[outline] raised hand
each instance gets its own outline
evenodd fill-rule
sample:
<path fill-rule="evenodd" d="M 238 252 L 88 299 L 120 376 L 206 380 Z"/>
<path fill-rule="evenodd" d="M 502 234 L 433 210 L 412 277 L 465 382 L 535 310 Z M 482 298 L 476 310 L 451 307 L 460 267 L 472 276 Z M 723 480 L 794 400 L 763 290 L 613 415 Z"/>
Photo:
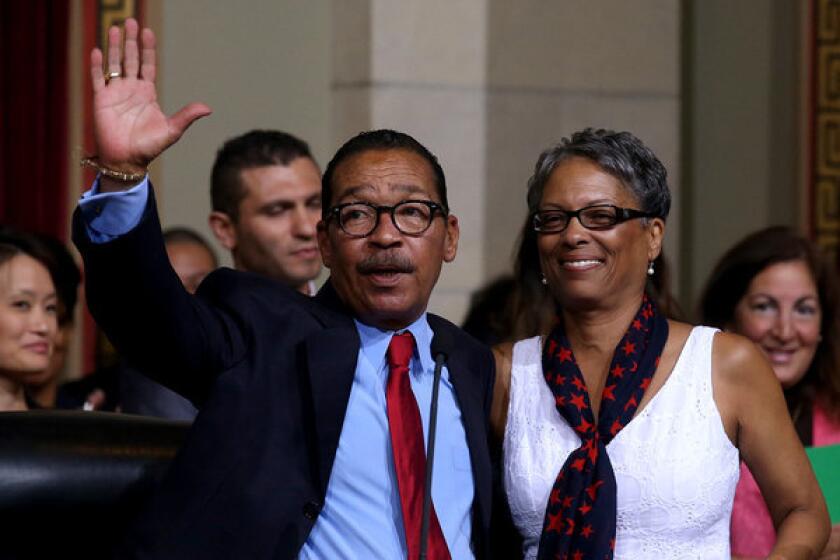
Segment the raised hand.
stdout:
<path fill-rule="evenodd" d="M 104 167 L 128 173 L 143 173 L 153 159 L 178 140 L 187 128 L 196 120 L 211 113 L 210 107 L 202 103 L 190 103 L 168 118 L 158 104 L 154 82 L 156 74 L 156 53 L 154 33 L 149 28 L 143 29 L 138 46 L 138 22 L 129 18 L 125 23 L 125 41 L 123 54 L 120 28 L 113 26 L 108 31 L 108 80 L 104 77 L 102 68 L 103 54 L 98 48 L 91 51 L 90 68 L 94 97 L 94 132 L 98 161 Z"/>

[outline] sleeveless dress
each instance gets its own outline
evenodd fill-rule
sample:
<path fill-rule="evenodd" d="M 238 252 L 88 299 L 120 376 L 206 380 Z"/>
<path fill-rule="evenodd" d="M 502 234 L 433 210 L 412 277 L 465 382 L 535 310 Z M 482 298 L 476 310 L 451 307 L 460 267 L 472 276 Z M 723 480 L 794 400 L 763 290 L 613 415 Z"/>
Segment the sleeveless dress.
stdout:
<path fill-rule="evenodd" d="M 670 376 L 658 392 L 637 415 L 607 446 L 617 483 L 617 526 L 615 559 L 730 559 L 729 526 L 734 493 L 739 475 L 739 455 L 726 434 L 712 394 L 711 363 L 712 342 L 716 329 L 696 326 L 691 332 Z M 509 408 L 503 445 L 504 457 L 504 484 L 513 520 L 523 537 L 525 559 L 536 558 L 548 497 L 556 476 L 568 455 L 582 442 L 556 410 L 552 394 L 543 378 L 541 362 L 541 338 L 535 337 L 515 343 L 513 351 Z"/>

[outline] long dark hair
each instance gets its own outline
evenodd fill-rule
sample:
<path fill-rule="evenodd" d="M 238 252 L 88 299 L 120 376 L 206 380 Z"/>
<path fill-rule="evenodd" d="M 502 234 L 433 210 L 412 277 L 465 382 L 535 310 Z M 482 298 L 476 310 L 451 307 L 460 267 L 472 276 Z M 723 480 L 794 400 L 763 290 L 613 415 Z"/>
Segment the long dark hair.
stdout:
<path fill-rule="evenodd" d="M 771 265 L 784 262 L 799 261 L 805 263 L 816 283 L 822 318 L 820 328 L 821 338 L 809 369 L 797 385 L 785 392 L 791 411 L 799 409 L 804 402 L 811 403 L 818 395 L 820 402 L 834 418 L 840 418 L 840 329 L 838 323 L 838 296 L 837 273 L 817 246 L 790 228 L 783 226 L 774 226 L 750 234 L 725 253 L 713 270 L 700 299 L 699 313 L 703 323 L 723 329 L 732 321 L 737 304 L 747 291 L 754 277 Z"/>
<path fill-rule="evenodd" d="M 542 284 L 542 275 L 537 244 L 537 233 L 533 227 L 533 222 L 529 214 L 521 230 L 514 258 L 514 275 L 518 288 L 511 303 L 513 322 L 512 328 L 518 339 L 531 337 L 540 334 L 547 334 L 554 325 L 560 311 L 547 286 Z"/>

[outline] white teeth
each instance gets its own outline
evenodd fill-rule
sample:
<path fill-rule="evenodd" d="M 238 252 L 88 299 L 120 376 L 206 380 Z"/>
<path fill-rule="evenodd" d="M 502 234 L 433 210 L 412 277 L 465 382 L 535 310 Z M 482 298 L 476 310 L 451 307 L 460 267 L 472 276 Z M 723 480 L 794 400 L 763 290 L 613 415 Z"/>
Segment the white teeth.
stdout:
<path fill-rule="evenodd" d="M 576 268 L 580 268 L 597 264 L 601 261 L 595 260 L 577 260 L 575 261 L 564 261 L 564 266 L 569 267 Z"/>

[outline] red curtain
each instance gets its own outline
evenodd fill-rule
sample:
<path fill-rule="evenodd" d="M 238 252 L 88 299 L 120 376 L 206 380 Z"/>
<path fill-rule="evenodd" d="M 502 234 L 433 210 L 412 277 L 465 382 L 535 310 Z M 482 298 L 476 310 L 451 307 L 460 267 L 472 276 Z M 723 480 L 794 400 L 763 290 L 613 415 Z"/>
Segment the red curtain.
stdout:
<path fill-rule="evenodd" d="M 26 230 L 49 234 L 64 240 L 68 238 L 67 184 L 68 130 L 68 55 L 69 1 L 26 0 L 22 1 L 0 1 L 0 223 Z"/>

